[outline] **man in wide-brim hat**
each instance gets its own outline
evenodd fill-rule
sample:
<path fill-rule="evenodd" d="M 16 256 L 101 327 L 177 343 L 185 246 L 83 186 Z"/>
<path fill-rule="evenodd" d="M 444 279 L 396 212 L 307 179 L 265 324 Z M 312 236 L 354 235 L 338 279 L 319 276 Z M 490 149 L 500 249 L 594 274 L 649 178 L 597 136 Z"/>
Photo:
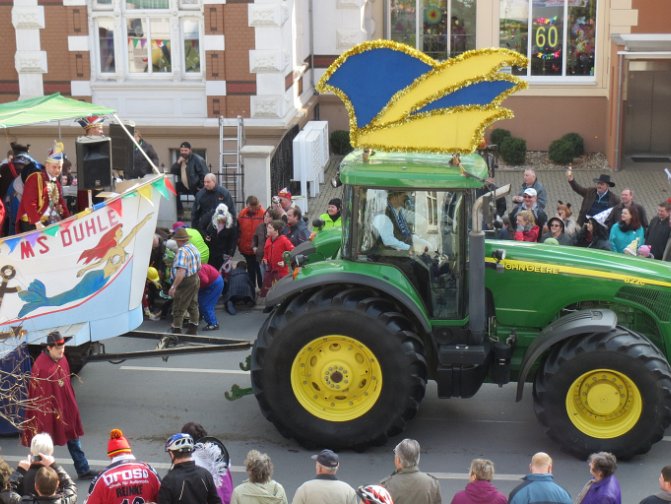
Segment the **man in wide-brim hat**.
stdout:
<path fill-rule="evenodd" d="M 587 215 L 596 215 L 616 205 L 620 202 L 619 197 L 613 192 L 608 189 L 615 187 L 615 183 L 611 179 L 610 175 L 606 174 L 602 174 L 597 178 L 593 179 L 595 186 L 588 188 L 580 186 L 574 179 L 570 165 L 566 172 L 567 179 L 573 191 L 581 195 L 583 199 L 577 220 L 578 225 L 584 225 Z"/>
<path fill-rule="evenodd" d="M 198 305 L 198 294 L 200 283 L 198 274 L 201 264 L 201 257 L 197 248 L 189 242 L 189 235 L 184 227 L 179 227 L 174 233 L 172 237 L 179 246 L 171 270 L 171 276 L 172 284 L 168 293 L 173 299 L 173 320 L 171 328 L 172 333 L 179 334 L 183 331 L 184 315 L 188 312 L 190 320 L 186 328 L 186 333 L 192 335 L 197 333 L 200 316 Z"/>

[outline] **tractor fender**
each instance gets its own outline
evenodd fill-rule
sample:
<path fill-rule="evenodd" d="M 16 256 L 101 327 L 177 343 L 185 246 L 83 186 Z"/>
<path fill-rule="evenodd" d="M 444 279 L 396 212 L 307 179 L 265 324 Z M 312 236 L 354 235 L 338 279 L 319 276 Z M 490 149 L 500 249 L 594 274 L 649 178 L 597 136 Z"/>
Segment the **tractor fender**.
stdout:
<path fill-rule="evenodd" d="M 534 363 L 549 349 L 556 344 L 579 334 L 608 332 L 617 326 L 617 315 L 610 309 L 586 309 L 570 313 L 559 318 L 543 329 L 539 335 L 528 348 L 524 356 L 518 377 L 516 399 L 516 403 L 522 399 L 524 386 L 527 377 Z"/>
<path fill-rule="evenodd" d="M 325 274 L 309 278 L 305 278 L 298 282 L 287 281 L 283 279 L 273 286 L 266 299 L 266 306 L 273 306 L 281 303 L 284 299 L 313 288 L 321 288 L 330 284 L 349 284 L 369 287 L 376 290 L 382 294 L 392 298 L 407 310 L 427 334 L 431 333 L 431 326 L 425 313 L 410 297 L 397 287 L 380 279 L 364 275 L 339 271 L 331 274 Z"/>

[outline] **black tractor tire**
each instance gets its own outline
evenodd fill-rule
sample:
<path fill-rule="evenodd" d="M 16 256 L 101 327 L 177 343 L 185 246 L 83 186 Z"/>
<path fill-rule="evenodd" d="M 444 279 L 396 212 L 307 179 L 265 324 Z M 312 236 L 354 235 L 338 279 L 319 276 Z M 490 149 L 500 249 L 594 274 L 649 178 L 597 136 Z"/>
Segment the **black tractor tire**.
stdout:
<path fill-rule="evenodd" d="M 278 307 L 260 331 L 252 352 L 251 380 L 254 392 L 264 416 L 273 423 L 282 435 L 294 438 L 306 448 L 328 447 L 334 449 L 350 448 L 360 450 L 372 445 L 383 445 L 388 437 L 400 433 L 417 412 L 425 392 L 427 373 L 423 344 L 408 318 L 390 301 L 371 289 L 338 285 L 302 293 Z M 314 360 L 319 361 L 312 374 L 297 381 L 296 390 L 292 382 L 292 370 L 313 370 L 310 366 Z M 332 369 L 345 369 L 341 373 L 352 379 L 342 390 L 334 391 L 336 374 Z M 371 384 L 376 380 L 383 385 L 374 389 L 380 394 L 374 399 L 375 393 L 359 393 L 362 383 Z M 354 365 L 348 367 L 346 357 L 339 361 L 338 352 L 329 353 L 333 342 L 333 348 L 342 348 Z M 338 414 L 352 412 L 348 404 L 362 405 L 353 418 L 342 418 Z M 377 368 L 364 364 L 370 362 L 377 363 Z M 374 376 L 377 369 L 381 376 Z"/>
<path fill-rule="evenodd" d="M 594 333 L 573 338 L 553 350 L 539 369 L 534 382 L 534 406 L 537 417 L 544 426 L 549 437 L 561 445 L 566 451 L 584 459 L 592 453 L 603 451 L 611 452 L 622 460 L 648 452 L 653 444 L 661 439 L 671 420 L 671 369 L 666 359 L 646 337 L 619 326 L 606 333 Z"/>

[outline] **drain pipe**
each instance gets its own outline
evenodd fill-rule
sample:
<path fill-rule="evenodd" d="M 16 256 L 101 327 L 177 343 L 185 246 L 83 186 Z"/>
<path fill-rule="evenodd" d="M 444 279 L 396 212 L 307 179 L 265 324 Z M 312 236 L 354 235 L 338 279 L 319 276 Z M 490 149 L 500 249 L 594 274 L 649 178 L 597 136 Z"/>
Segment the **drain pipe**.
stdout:
<path fill-rule="evenodd" d="M 484 203 L 503 196 L 510 192 L 512 186 L 508 184 L 480 196 L 472 207 L 471 228 L 469 235 L 469 313 L 470 344 L 479 345 L 483 343 L 486 332 L 486 317 L 485 278 L 485 234 L 482 228 L 482 217 L 481 210 Z"/>
<path fill-rule="evenodd" d="M 309 58 L 310 62 L 310 84 L 313 92 L 313 96 L 317 96 L 318 94 L 316 90 L 315 76 L 314 41 L 314 9 L 313 0 L 309 0 L 308 4 L 309 14 L 309 50 L 310 54 Z M 314 106 L 313 116 L 316 121 L 320 120 L 320 111 L 319 102 Z"/>
<path fill-rule="evenodd" d="M 617 81 L 616 114 L 615 139 L 615 151 L 614 155 L 615 167 L 614 171 L 619 171 L 621 168 L 621 150 L 622 136 L 621 131 L 622 117 L 621 119 L 622 109 L 622 103 L 623 95 L 622 91 L 623 81 L 623 68 L 624 58 L 622 54 L 618 52 Z"/>

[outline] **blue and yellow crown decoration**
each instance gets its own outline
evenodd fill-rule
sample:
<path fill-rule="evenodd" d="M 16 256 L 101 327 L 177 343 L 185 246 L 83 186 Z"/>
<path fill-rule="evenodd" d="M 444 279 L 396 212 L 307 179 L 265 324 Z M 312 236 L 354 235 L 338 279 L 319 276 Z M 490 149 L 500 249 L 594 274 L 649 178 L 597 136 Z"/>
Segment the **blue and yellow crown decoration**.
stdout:
<path fill-rule="evenodd" d="M 472 50 L 445 61 L 437 61 L 407 45 L 387 40 L 375 40 L 359 44 L 338 57 L 321 78 L 317 86 L 319 92 L 333 92 L 344 102 L 349 116 L 351 145 L 355 147 L 401 152 L 433 152 L 442 153 L 471 152 L 475 150 L 483 137 L 485 129 L 495 121 L 513 117 L 512 111 L 499 106 L 501 102 L 512 93 L 526 87 L 526 82 L 516 76 L 498 71 L 504 67 L 528 65 L 526 58 L 518 53 L 507 49 L 499 48 Z"/>

